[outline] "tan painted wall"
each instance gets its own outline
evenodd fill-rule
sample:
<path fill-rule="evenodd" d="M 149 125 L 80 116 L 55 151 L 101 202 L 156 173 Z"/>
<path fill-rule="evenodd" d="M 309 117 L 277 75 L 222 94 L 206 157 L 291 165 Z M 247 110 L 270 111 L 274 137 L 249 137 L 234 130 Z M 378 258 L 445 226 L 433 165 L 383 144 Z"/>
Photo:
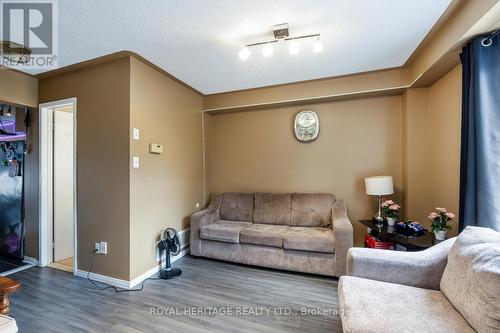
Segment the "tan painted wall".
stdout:
<path fill-rule="evenodd" d="M 0 67 L 0 101 L 6 102 L 23 106 L 38 107 L 38 80 L 32 76 Z"/>
<path fill-rule="evenodd" d="M 403 207 L 406 218 L 416 220 L 422 223 L 426 223 L 427 217 L 431 207 L 430 196 L 431 190 L 430 169 L 431 165 L 430 156 L 430 129 L 428 101 L 428 89 L 422 88 L 420 89 L 408 89 L 405 93 L 403 100 L 404 113 L 403 120 L 404 128 L 403 132 L 404 140 L 403 149 L 404 197 L 404 203 Z"/>
<path fill-rule="evenodd" d="M 453 70 L 448 73 L 438 81 L 428 88 L 429 92 L 430 127 L 431 135 L 430 156 L 431 166 L 430 170 L 431 188 L 431 205 L 433 209 L 435 206 L 444 207 L 458 215 L 459 201 L 460 159 L 461 108 L 461 66 L 456 66 Z M 452 235 L 457 234 L 457 223 L 453 223 Z"/>
<path fill-rule="evenodd" d="M 134 141 L 130 135 L 130 156 L 140 156 L 140 169 L 130 169 L 130 256 L 131 260 L 130 275 L 132 279 L 157 266 L 156 257 L 156 241 L 163 230 L 167 227 L 173 227 L 179 231 L 189 227 L 189 217 L 195 210 L 196 202 L 203 206 L 203 160 L 202 117 L 203 97 L 140 61 L 131 58 L 130 122 L 130 134 L 134 128 L 140 129 L 140 141 Z M 149 143 L 163 144 L 164 153 L 160 155 L 149 153 Z"/>
<path fill-rule="evenodd" d="M 130 214 L 129 179 L 129 159 L 130 143 L 129 139 L 130 119 L 129 113 L 130 105 L 129 95 L 130 85 L 130 61 L 127 57 L 77 70 L 39 79 L 39 95 L 40 103 L 55 101 L 73 97 L 77 97 L 77 149 L 78 239 L 78 269 L 88 270 L 90 265 L 89 258 L 96 241 L 108 241 L 108 255 L 92 255 L 94 272 L 121 279 L 130 280 L 130 262 L 129 258 L 130 238 L 129 218 Z"/>
<path fill-rule="evenodd" d="M 437 207 L 444 207 L 458 215 L 460 160 L 461 86 L 461 67 L 459 64 L 428 88 L 409 89 L 405 92 L 403 105 L 404 109 L 404 137 L 403 168 L 405 189 L 404 200 L 406 217 L 418 220 L 430 229 L 430 222 L 426 217 Z M 456 222 L 450 235 L 457 235 L 457 223 Z"/>
<path fill-rule="evenodd" d="M 227 191 L 253 192 L 257 191 L 274 192 L 331 192 L 347 201 L 349 216 L 356 230 L 355 243 L 360 246 L 366 229 L 359 226 L 357 220 L 371 217 L 376 208 L 375 198 L 367 196 L 364 192 L 364 177 L 375 175 L 393 175 L 397 192 L 394 198 L 401 203 L 402 175 L 402 96 L 391 96 L 285 108 L 271 109 L 259 111 L 211 115 L 211 142 L 210 146 L 211 180 L 211 193 L 216 194 Z M 319 138 L 310 144 L 299 143 L 294 137 L 292 125 L 295 114 L 302 109 L 313 109 L 319 116 L 321 129 Z"/>
<path fill-rule="evenodd" d="M 302 82 L 245 90 L 233 92 L 209 95 L 205 97 L 204 104 L 204 110 L 267 103 L 275 103 L 299 99 L 316 98 L 333 95 L 337 95 L 359 93 L 376 90 L 381 90 L 399 88 L 407 86 L 409 77 L 409 70 L 404 68 L 397 68 L 370 72 Z"/>
<path fill-rule="evenodd" d="M 203 152 L 204 174 L 204 203 L 206 207 L 210 202 L 210 193 L 212 188 L 211 177 L 212 170 L 211 155 L 212 129 L 212 118 L 214 117 L 207 113 L 202 113 L 203 119 Z"/>

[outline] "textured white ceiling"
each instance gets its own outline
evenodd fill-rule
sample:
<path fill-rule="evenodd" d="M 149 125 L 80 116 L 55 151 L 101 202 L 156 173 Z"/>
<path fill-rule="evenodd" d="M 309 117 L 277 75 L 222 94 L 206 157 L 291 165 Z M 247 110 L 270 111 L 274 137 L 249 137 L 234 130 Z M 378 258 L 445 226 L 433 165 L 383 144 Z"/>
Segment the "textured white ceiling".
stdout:
<path fill-rule="evenodd" d="M 64 66 L 123 50 L 128 50 L 137 53 L 203 93 L 208 94 L 340 75 L 400 66 L 405 62 L 449 5 L 450 0 L 165 0 L 61 0 L 59 4 L 59 65 Z M 255 48 L 251 57 L 244 62 L 237 56 L 242 44 L 272 37 L 272 25 L 289 22 L 291 36 L 321 32 L 324 49 L 322 53 L 316 54 L 311 51 L 311 42 L 303 42 L 301 52 L 294 56 L 289 55 L 287 47 L 282 43 L 275 48 L 274 56 L 263 58 L 260 48 Z"/>

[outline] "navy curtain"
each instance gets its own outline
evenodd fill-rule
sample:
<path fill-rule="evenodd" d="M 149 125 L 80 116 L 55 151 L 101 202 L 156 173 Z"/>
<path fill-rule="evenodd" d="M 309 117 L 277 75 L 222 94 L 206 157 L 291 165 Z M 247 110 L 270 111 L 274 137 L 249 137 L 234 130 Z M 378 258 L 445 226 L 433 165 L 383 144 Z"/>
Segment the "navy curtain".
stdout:
<path fill-rule="evenodd" d="M 500 30 L 494 33 L 478 37 L 463 48 L 461 55 L 461 59 L 463 71 L 462 86 L 462 123 L 461 146 L 460 213 L 460 231 L 469 225 L 488 227 L 500 232 Z"/>

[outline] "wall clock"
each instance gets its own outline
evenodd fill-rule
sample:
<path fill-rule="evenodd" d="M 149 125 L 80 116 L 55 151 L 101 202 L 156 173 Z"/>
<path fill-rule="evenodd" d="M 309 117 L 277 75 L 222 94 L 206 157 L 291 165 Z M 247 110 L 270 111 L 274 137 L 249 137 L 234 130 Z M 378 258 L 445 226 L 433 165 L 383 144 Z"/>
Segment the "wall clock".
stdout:
<path fill-rule="evenodd" d="M 295 118 L 294 126 L 294 130 L 296 138 L 300 141 L 305 142 L 309 142 L 314 140 L 318 137 L 319 133 L 319 119 L 317 115 L 314 111 L 309 110 L 305 110 L 298 113 Z"/>

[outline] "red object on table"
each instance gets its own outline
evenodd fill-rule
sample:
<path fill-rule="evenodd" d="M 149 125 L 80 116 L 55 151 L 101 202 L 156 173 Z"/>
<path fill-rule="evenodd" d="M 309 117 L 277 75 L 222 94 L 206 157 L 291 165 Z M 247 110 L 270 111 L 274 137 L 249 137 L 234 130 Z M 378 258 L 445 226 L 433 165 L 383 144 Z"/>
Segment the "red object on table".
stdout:
<path fill-rule="evenodd" d="M 382 241 L 378 238 L 367 234 L 366 233 L 364 241 L 365 247 L 372 248 L 381 249 L 385 249 L 390 250 L 394 249 L 394 243 L 392 242 Z"/>

